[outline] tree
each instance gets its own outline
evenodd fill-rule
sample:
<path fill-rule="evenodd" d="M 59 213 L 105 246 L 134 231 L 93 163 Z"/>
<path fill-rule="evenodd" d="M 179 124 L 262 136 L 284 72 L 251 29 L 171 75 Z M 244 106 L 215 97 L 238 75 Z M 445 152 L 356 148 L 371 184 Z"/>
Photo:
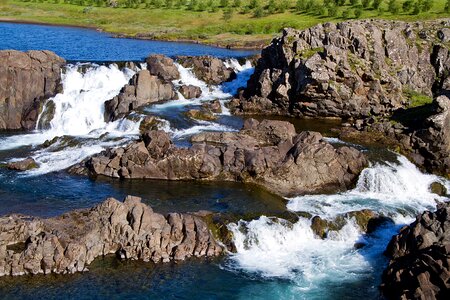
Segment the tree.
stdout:
<path fill-rule="evenodd" d="M 425 0 L 423 4 L 423 11 L 426 11 L 427 12 L 431 10 L 433 6 L 434 2 L 433 4 L 433 0 Z"/>
<path fill-rule="evenodd" d="M 353 6 L 356 6 L 359 2 L 359 0 L 350 0 L 350 4 Z"/>
<path fill-rule="evenodd" d="M 389 0 L 388 5 L 388 11 L 392 14 L 398 14 L 400 9 L 400 6 L 398 2 L 396 1 L 398 0 Z"/>
<path fill-rule="evenodd" d="M 377 10 L 379 9 L 382 2 L 382 0 L 373 0 L 373 8 Z"/>
<path fill-rule="evenodd" d="M 249 4 L 249 7 L 250 9 L 254 9 L 260 6 L 259 1 L 257 0 L 251 0 Z"/>
<path fill-rule="evenodd" d="M 280 2 L 278 6 L 278 11 L 281 13 L 285 12 L 289 7 L 289 0 L 280 0 Z"/>
<path fill-rule="evenodd" d="M 366 10 L 370 5 L 371 0 L 362 0 L 362 5 Z"/>
<path fill-rule="evenodd" d="M 355 12 L 355 16 L 357 19 L 360 18 L 363 12 L 364 11 L 360 8 L 356 8 L 354 14 Z"/>
<path fill-rule="evenodd" d="M 262 7 L 260 6 L 256 7 L 255 7 L 253 15 L 256 18 L 260 18 L 264 16 L 264 11 Z"/>
<path fill-rule="evenodd" d="M 304 11 L 306 7 L 306 0 L 297 0 L 296 3 L 296 10 L 299 12 Z M 450 0 L 447 0 L 449 1 L 450 1 Z"/>
<path fill-rule="evenodd" d="M 343 6 L 345 4 L 346 0 L 335 0 L 335 4 L 338 6 Z"/>
<path fill-rule="evenodd" d="M 419 1 L 416 1 L 414 4 L 413 10 L 412 14 L 414 15 L 418 15 L 421 11 L 421 5 Z"/>
<path fill-rule="evenodd" d="M 224 8 L 229 6 L 229 0 L 220 0 L 220 6 Z"/>
<path fill-rule="evenodd" d="M 408 12 L 412 9 L 413 5 L 414 4 L 412 0 L 408 0 L 406 1 L 402 4 L 402 8 L 404 12 Z"/>
<path fill-rule="evenodd" d="M 323 5 L 320 9 L 319 13 L 321 14 L 319 15 L 326 16 L 328 12 L 328 11 L 326 7 L 324 6 Z"/>
<path fill-rule="evenodd" d="M 275 1 L 276 0 L 269 0 L 267 8 L 269 14 L 274 14 L 276 11 L 277 7 Z"/>
<path fill-rule="evenodd" d="M 450 0 L 447 0 L 445 7 L 445 12 L 449 13 L 450 11 Z"/>
<path fill-rule="evenodd" d="M 166 8 L 172 8 L 173 4 L 173 0 L 165 0 L 165 4 Z"/>
<path fill-rule="evenodd" d="M 232 8 L 228 8 L 224 10 L 223 13 L 222 19 L 225 21 L 229 21 L 233 16 L 234 11 L 233 10 Z"/>
<path fill-rule="evenodd" d="M 338 12 L 337 6 L 335 5 L 330 5 L 328 8 L 328 16 L 331 17 L 336 17 Z"/>
<path fill-rule="evenodd" d="M 349 19 L 351 15 L 352 11 L 351 9 L 345 9 L 347 10 L 343 10 L 342 13 L 342 18 L 345 19 Z"/>
<path fill-rule="evenodd" d="M 240 0 L 234 0 L 233 7 L 239 8 L 242 4 L 242 1 Z"/>

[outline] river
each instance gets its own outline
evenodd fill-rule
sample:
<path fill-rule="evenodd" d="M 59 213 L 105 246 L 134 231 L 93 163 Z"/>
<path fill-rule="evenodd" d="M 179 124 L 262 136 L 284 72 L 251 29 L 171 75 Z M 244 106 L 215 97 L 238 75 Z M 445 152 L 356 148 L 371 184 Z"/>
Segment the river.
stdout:
<path fill-rule="evenodd" d="M 54 216 L 73 209 L 90 207 L 110 196 L 120 198 L 128 194 L 142 196 L 157 212 L 205 210 L 243 214 L 252 212 L 262 216 L 256 219 L 229 224 L 238 252 L 216 259 L 193 259 L 180 263 L 157 264 L 116 260 L 111 257 L 97 259 L 86 273 L 69 275 L 29 276 L 0 278 L 0 296 L 9 299 L 124 299 L 191 299 L 195 298 L 222 299 L 378 299 L 381 273 L 387 262 L 382 253 L 391 237 L 402 226 L 411 222 L 416 214 L 436 207 L 436 200 L 447 200 L 429 192 L 431 182 L 438 181 L 450 188 L 450 183 L 436 176 L 422 173 L 404 157 L 383 149 L 356 145 L 371 157 L 371 165 L 363 171 L 354 189 L 340 194 L 309 195 L 283 199 L 253 186 L 234 183 L 169 182 L 145 180 L 123 181 L 111 179 L 92 179 L 69 175 L 64 169 L 108 147 L 123 145 L 138 137 L 139 120 L 147 114 L 156 115 L 163 121 L 162 126 L 179 145 L 188 145 L 190 135 L 203 131 L 236 131 L 243 125 L 243 118 L 230 115 L 226 108 L 215 122 L 193 121 L 182 113 L 211 99 L 220 99 L 224 104 L 247 80 L 254 70 L 249 63 L 239 62 L 234 58 L 250 54 L 199 45 L 116 39 L 105 34 L 85 29 L 34 25 L 0 24 L 0 49 L 51 49 L 72 62 L 63 73 L 64 91 L 51 99 L 55 107 L 55 114 L 46 119 L 46 109 L 40 116 L 41 120 L 34 131 L 26 133 L 0 133 L 0 163 L 31 156 L 40 164 L 39 168 L 19 174 L 0 167 L 0 214 L 21 213 L 45 217 Z M 135 72 L 110 63 L 93 64 L 92 62 L 133 60 L 140 61 L 151 51 L 172 56 L 183 54 L 210 54 L 228 58 L 227 63 L 239 73 L 235 81 L 211 87 L 200 81 L 188 69 L 178 66 L 183 82 L 201 86 L 203 93 L 200 99 L 171 101 L 146 107 L 136 113 L 134 118 L 105 123 L 103 116 L 105 102 L 117 94 Z M 311 219 L 302 217 L 295 223 L 273 217 L 283 211 L 309 213 L 330 220 L 339 214 L 368 208 L 394 220 L 370 234 L 363 234 L 351 218 L 342 229 L 332 233 L 325 239 L 316 238 L 310 227 Z M 346 143 L 335 138 L 330 129 L 340 125 L 337 121 L 295 120 L 297 130 L 319 130 L 336 145 Z M 28 35 L 38 33 L 52 37 L 34 44 Z M 57 142 L 48 147 L 42 147 L 43 142 L 59 137 Z"/>

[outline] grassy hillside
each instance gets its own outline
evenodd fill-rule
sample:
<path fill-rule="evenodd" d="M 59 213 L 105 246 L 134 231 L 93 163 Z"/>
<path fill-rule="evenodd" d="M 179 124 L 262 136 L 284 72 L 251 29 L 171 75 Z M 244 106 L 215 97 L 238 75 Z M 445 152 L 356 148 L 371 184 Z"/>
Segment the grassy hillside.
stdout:
<path fill-rule="evenodd" d="M 331 21 L 335 22 L 354 18 L 379 18 L 405 20 L 423 20 L 450 17 L 450 0 L 0 0 L 0 20 L 11 20 L 95 27 L 111 33 L 167 40 L 189 40 L 224 46 L 230 45 L 234 47 L 255 47 L 266 43 L 284 27 L 306 28 L 322 22 Z"/>

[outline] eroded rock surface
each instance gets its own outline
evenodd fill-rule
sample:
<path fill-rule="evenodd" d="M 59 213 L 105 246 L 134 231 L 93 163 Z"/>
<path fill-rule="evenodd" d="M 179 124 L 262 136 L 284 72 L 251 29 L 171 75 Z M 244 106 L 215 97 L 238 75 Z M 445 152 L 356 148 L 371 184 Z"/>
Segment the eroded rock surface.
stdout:
<path fill-rule="evenodd" d="M 388 246 L 385 254 L 390 258 L 390 263 L 383 275 L 383 281 L 382 290 L 386 297 L 390 299 L 448 299 L 450 296 L 450 203 L 441 204 L 435 213 L 427 211 L 418 216 L 415 222 L 410 225 L 403 228 L 398 235 L 394 236 Z"/>
<path fill-rule="evenodd" d="M 4 50 L 0 52 L 0 129 L 30 129 L 34 128 L 39 112 L 44 100 L 53 96 L 60 90 L 61 68 L 66 61 L 50 51 L 35 51 L 23 52 L 11 50 Z"/>
<path fill-rule="evenodd" d="M 227 67 L 221 59 L 211 56 L 177 56 L 176 61 L 186 68 L 191 68 L 196 77 L 201 80 L 209 84 L 214 84 L 216 85 L 226 81 L 230 81 L 236 77 L 236 75 L 233 69 Z"/>
<path fill-rule="evenodd" d="M 237 113 L 267 113 L 300 116 L 320 117 L 364 118 L 369 116 L 386 115 L 399 108 L 409 106 L 409 100 L 406 94 L 411 91 L 431 97 L 434 91 L 443 85 L 450 68 L 449 46 L 444 41 L 450 24 L 449 20 L 439 21 L 408 23 L 395 21 L 373 20 L 357 20 L 338 23 L 324 23 L 305 30 L 285 29 L 281 37 L 274 39 L 272 43 L 264 49 L 246 89 L 241 98 L 230 103 Z"/>
<path fill-rule="evenodd" d="M 258 184 L 280 195 L 288 195 L 329 191 L 344 190 L 350 187 L 361 171 L 367 164 L 367 159 L 362 153 L 351 147 L 334 147 L 323 139 L 319 132 L 306 132 L 296 133 L 293 125 L 289 122 L 266 120 L 260 122 L 249 118 L 240 132 L 207 132 L 198 134 L 192 137 L 192 146 L 188 148 L 181 148 L 174 146 L 168 134 L 163 131 L 147 131 L 140 140 L 122 148 L 111 149 L 94 156 L 71 168 L 72 173 L 109 176 L 119 178 L 147 178 L 173 180 L 219 180 L 249 182 Z"/>
<path fill-rule="evenodd" d="M 19 215 L 13 215 L 0 217 L 0 276 L 11 275 L 62 273 L 70 273 L 86 271 L 89 264 L 97 257 L 109 254 L 115 254 L 124 259 L 139 259 L 144 261 L 165 262 L 172 260 L 183 260 L 189 257 L 214 256 L 221 254 L 223 250 L 222 246 L 216 243 L 206 224 L 200 217 L 185 213 L 181 214 L 173 213 L 164 216 L 155 212 L 148 206 L 142 203 L 140 198 L 129 196 L 122 202 L 110 198 L 91 209 L 83 209 L 67 213 L 55 218 L 43 219 Z"/>

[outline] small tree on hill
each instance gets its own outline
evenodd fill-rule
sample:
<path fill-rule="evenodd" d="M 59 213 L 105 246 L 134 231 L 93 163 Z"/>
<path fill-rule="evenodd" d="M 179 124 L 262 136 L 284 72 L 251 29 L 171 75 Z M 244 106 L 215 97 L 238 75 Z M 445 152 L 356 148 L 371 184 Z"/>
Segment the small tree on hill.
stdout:
<path fill-rule="evenodd" d="M 242 3 L 242 1 L 240 0 L 234 0 L 233 5 L 233 7 L 237 8 L 241 7 Z"/>
<path fill-rule="evenodd" d="M 359 2 L 359 0 L 350 0 L 350 4 L 353 6 L 356 6 Z"/>
<path fill-rule="evenodd" d="M 289 0 L 280 0 L 280 2 L 278 6 L 278 11 L 282 13 L 286 11 L 289 7 Z"/>
<path fill-rule="evenodd" d="M 444 10 L 445 10 L 445 12 L 449 13 L 450 11 L 450 0 L 447 0 Z"/>
<path fill-rule="evenodd" d="M 306 6 L 306 0 L 297 0 L 296 3 L 296 11 L 300 12 L 305 10 Z"/>
<path fill-rule="evenodd" d="M 355 12 L 355 17 L 358 19 L 362 16 L 363 12 L 362 8 L 356 8 L 354 14 Z"/>
<path fill-rule="evenodd" d="M 260 6 L 256 6 L 258 7 L 255 7 L 253 14 L 254 17 L 256 18 L 260 18 L 264 16 L 264 11 L 262 7 Z"/>
<path fill-rule="evenodd" d="M 249 4 L 249 8 L 252 9 L 254 9 L 260 6 L 260 4 L 258 0 L 250 0 Z"/>
<path fill-rule="evenodd" d="M 277 8 L 275 1 L 276 0 L 269 0 L 267 7 L 267 10 L 269 14 L 274 14 L 276 12 Z"/>
<path fill-rule="evenodd" d="M 229 0 L 220 0 L 220 6 L 224 8 L 229 6 Z"/>
<path fill-rule="evenodd" d="M 379 9 L 382 2 L 382 0 L 373 0 L 373 4 L 372 7 L 377 10 Z"/>
<path fill-rule="evenodd" d="M 362 5 L 366 10 L 370 5 L 371 0 L 362 0 Z"/>
<path fill-rule="evenodd" d="M 398 14 L 400 9 L 400 6 L 398 2 L 396 1 L 398 0 L 389 0 L 388 7 L 388 11 L 393 14 Z"/>
<path fill-rule="evenodd" d="M 233 10 L 232 8 L 228 8 L 224 10 L 223 13 L 222 19 L 225 21 L 229 21 L 233 16 L 234 11 Z"/>
<path fill-rule="evenodd" d="M 417 1 L 414 3 L 413 10 L 412 14 L 414 15 L 416 15 L 420 14 L 421 10 L 421 5 L 419 1 Z"/>
<path fill-rule="evenodd" d="M 402 8 L 404 12 L 408 12 L 412 9 L 413 5 L 414 4 L 412 0 L 408 0 L 406 1 L 402 4 Z"/>
<path fill-rule="evenodd" d="M 434 5 L 433 0 L 424 0 L 423 5 L 423 11 L 426 11 L 427 12 L 431 10 L 433 6 Z"/>
<path fill-rule="evenodd" d="M 352 11 L 351 9 L 345 9 L 347 10 L 343 10 L 342 13 L 342 18 L 345 19 L 349 19 L 351 17 Z"/>
<path fill-rule="evenodd" d="M 332 5 L 328 6 L 328 16 L 331 17 L 336 17 L 338 12 L 338 10 L 336 5 Z"/>

